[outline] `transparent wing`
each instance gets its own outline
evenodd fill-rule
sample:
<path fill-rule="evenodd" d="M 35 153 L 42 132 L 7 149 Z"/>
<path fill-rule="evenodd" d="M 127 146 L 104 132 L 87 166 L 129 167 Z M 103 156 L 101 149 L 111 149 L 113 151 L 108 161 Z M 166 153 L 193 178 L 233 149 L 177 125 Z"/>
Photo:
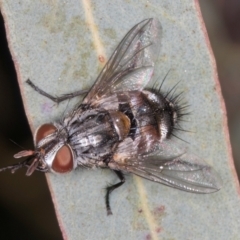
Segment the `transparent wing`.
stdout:
<path fill-rule="evenodd" d="M 88 103 L 98 99 L 107 97 L 113 93 L 118 91 L 141 90 L 143 89 L 152 77 L 154 69 L 154 65 L 159 53 L 160 48 L 161 30 L 160 22 L 156 19 L 151 18 L 143 21 L 134 26 L 126 35 L 115 50 L 98 77 L 95 83 L 82 103 Z"/>
<path fill-rule="evenodd" d="M 128 146 L 120 146 L 121 150 L 131 150 L 129 148 L 133 148 L 130 156 L 118 155 L 118 158 L 115 158 L 116 167 L 120 170 L 128 171 L 144 178 L 172 187 L 189 192 L 202 193 L 209 193 L 217 191 L 221 188 L 222 182 L 217 172 L 210 166 L 196 156 L 186 153 L 184 149 L 182 151 L 175 147 L 169 152 L 171 147 L 167 144 L 164 144 L 156 150 L 149 154 L 137 155 L 137 147 L 134 151 L 134 140 L 132 147 L 130 142 L 128 142 Z"/>

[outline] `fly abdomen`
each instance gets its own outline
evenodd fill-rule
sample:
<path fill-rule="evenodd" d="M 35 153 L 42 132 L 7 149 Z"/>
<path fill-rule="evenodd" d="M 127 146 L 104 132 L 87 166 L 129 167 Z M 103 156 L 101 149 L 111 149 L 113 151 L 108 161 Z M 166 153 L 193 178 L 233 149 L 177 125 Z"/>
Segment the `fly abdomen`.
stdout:
<path fill-rule="evenodd" d="M 151 151 L 154 146 L 160 142 L 164 141 L 166 138 L 170 137 L 174 127 L 178 119 L 178 115 L 177 108 L 176 104 L 165 98 L 160 92 L 153 89 L 148 90 L 138 91 L 131 91 L 123 93 L 118 93 L 119 106 L 119 110 L 123 112 L 130 120 L 130 128 L 129 135 L 134 141 L 137 137 L 138 139 L 135 143 L 138 143 L 139 153 Z"/>
<path fill-rule="evenodd" d="M 151 105 L 152 112 L 155 117 L 158 127 L 160 136 L 160 140 L 161 142 L 170 137 L 174 128 L 180 117 L 179 110 L 177 103 L 163 96 L 163 94 L 157 90 L 153 89 L 149 90 L 144 90 L 143 92 L 144 94 L 148 100 L 150 107 Z"/>

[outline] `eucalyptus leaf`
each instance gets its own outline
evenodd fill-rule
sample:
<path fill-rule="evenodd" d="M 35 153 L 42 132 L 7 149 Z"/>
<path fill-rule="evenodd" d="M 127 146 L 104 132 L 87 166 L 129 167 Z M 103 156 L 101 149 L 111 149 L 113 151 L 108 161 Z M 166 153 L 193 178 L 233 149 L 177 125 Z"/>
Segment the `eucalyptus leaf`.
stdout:
<path fill-rule="evenodd" d="M 178 133 L 181 138 L 188 142 L 187 147 L 196 155 L 202 158 L 219 173 L 223 181 L 223 188 L 217 193 L 204 195 L 192 194 L 173 189 L 132 175 L 126 175 L 126 183 L 111 195 L 112 216 L 106 216 L 104 198 L 106 184 L 118 181 L 112 171 L 97 169 L 93 170 L 79 169 L 72 173 L 62 175 L 46 174 L 62 233 L 65 239 L 238 239 L 240 225 L 240 212 L 239 187 L 232 159 L 228 133 L 225 108 L 217 76 L 215 63 L 197 1 L 119 1 L 84 1 L 35 1 L 1 0 L 1 8 L 5 21 L 9 45 L 16 69 L 26 112 L 33 133 L 40 124 L 59 119 L 78 102 L 79 98 L 57 105 L 32 90 L 25 82 L 28 78 L 52 95 L 60 95 L 82 89 L 89 89 L 114 49 L 131 27 L 145 18 L 155 17 L 159 19 L 163 29 L 162 44 L 154 76 L 160 84 L 169 70 L 163 89 L 168 90 L 180 81 L 177 91 L 184 91 L 184 98 L 190 105 L 191 113 L 182 125 L 189 133 Z"/>

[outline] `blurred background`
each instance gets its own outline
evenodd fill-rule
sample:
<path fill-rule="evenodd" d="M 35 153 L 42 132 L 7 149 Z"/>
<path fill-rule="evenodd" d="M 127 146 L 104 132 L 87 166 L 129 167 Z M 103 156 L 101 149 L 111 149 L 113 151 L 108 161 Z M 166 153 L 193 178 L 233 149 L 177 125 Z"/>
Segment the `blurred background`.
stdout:
<path fill-rule="evenodd" d="M 12 175 L 6 172 L 0 174 L 0 239 L 62 239 L 44 174 L 36 172 L 30 177 L 25 177 L 25 168 Z M 227 110 L 230 136 L 235 163 L 238 173 L 240 177 L 240 89 L 240 0 L 199 0 L 203 16 L 216 60 L 221 87 Z M 0 112 L 1 116 L 0 121 L 0 135 L 1 167 L 15 162 L 12 156 L 22 149 L 10 141 L 10 139 L 16 142 L 24 148 L 29 149 L 33 148 L 32 137 L 24 111 L 17 81 L 14 67 L 8 47 L 5 32 L 3 19 L 0 14 Z"/>

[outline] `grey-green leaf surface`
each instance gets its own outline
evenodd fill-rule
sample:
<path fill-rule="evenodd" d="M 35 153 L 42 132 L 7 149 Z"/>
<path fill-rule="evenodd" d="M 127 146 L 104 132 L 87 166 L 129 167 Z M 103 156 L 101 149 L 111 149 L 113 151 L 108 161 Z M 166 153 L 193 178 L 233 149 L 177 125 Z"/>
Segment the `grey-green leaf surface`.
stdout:
<path fill-rule="evenodd" d="M 96 170 L 79 169 L 72 173 L 62 175 L 46 174 L 62 232 L 65 239 L 235 239 L 239 238 L 240 217 L 239 186 L 233 164 L 226 121 L 225 109 L 217 76 L 215 63 L 201 17 L 197 1 L 119 1 L 76 0 L 68 1 L 27 1 L 1 0 L 1 9 L 5 21 L 9 45 L 16 69 L 26 112 L 32 131 L 36 129 L 38 125 L 61 118 L 65 112 L 70 110 L 80 99 L 76 99 L 57 105 L 32 90 L 25 82 L 28 78 L 53 95 L 59 95 L 77 90 L 90 88 L 107 59 L 128 30 L 135 24 L 146 18 L 155 17 L 159 19 L 163 27 L 162 45 L 154 78 L 160 83 L 169 70 L 170 71 L 164 85 L 165 91 L 178 83 L 178 92 L 184 91 L 184 98 L 190 105 L 191 113 L 182 125 L 189 133 L 178 133 L 179 136 L 191 144 L 186 144 L 188 149 L 214 167 L 223 180 L 223 188 L 217 193 L 204 195 L 192 194 L 173 189 L 132 175 L 126 175 L 126 183 L 112 194 L 111 199 L 113 215 L 107 217 L 104 200 L 106 184 L 118 181 L 110 170 Z"/>

